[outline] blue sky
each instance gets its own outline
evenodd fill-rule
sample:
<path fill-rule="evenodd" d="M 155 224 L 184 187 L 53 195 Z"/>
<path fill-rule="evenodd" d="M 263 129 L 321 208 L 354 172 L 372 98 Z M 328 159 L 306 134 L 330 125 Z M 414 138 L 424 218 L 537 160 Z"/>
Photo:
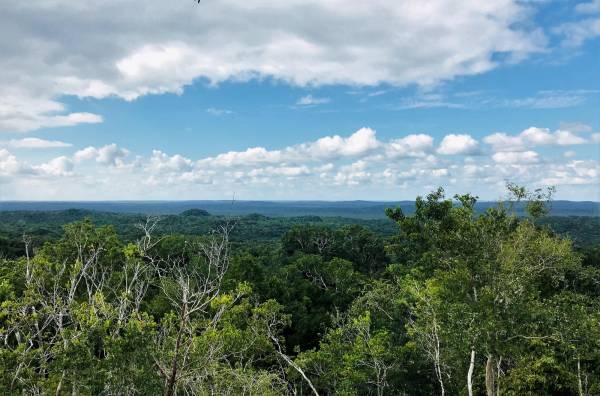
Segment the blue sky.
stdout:
<path fill-rule="evenodd" d="M 441 185 L 451 194 L 469 192 L 488 200 L 502 197 L 506 179 L 532 187 L 556 185 L 557 198 L 600 201 L 600 2 L 525 2 L 502 0 L 488 4 L 439 0 L 424 8 L 422 2 L 375 1 L 351 6 L 339 0 L 278 2 L 263 0 L 243 2 L 208 0 L 199 4 L 130 1 L 80 5 L 53 0 L 36 4 L 3 4 L 0 19 L 0 47 L 6 55 L 0 59 L 0 176 L 0 200 L 109 199 L 227 199 L 235 193 L 239 199 L 271 199 L 384 200 L 411 199 Z"/>

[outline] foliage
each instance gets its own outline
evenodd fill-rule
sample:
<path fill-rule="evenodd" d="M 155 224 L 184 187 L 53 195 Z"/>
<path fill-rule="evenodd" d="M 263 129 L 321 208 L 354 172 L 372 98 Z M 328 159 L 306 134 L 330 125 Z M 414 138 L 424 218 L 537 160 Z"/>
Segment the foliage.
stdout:
<path fill-rule="evenodd" d="M 509 199 L 483 212 L 477 211 L 477 198 L 468 194 L 446 199 L 442 188 L 416 200 L 412 214 L 399 208 L 387 210 L 388 222 L 370 224 L 318 218 L 275 219 L 253 214 L 233 222 L 198 209 L 156 220 L 135 215 L 111 215 L 87 212 L 47 213 L 36 219 L 24 213 L 3 224 L 10 238 L 0 239 L 0 394 L 107 394 L 274 395 L 287 394 L 362 395 L 500 394 L 513 395 L 564 394 L 591 395 L 600 393 L 600 249 L 590 221 L 581 223 L 571 218 L 547 218 L 552 190 L 530 192 L 519 186 L 509 185 Z M 32 239 L 22 231 L 38 230 Z M 385 229 L 391 224 L 396 227 L 393 235 Z M 57 232 L 65 220 L 75 220 Z M 523 217 L 519 204 L 530 212 Z"/>

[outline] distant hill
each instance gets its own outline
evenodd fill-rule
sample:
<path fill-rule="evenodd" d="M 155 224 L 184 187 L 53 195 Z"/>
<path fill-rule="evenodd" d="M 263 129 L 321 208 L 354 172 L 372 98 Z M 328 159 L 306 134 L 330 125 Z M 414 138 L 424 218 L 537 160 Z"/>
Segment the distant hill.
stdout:
<path fill-rule="evenodd" d="M 170 234 L 199 235 L 206 234 L 225 223 L 236 224 L 230 238 L 235 242 L 266 241 L 275 241 L 291 228 L 297 225 L 311 225 L 334 228 L 357 225 L 364 226 L 380 236 L 389 236 L 397 233 L 397 228 L 393 221 L 386 218 L 374 219 L 309 216 L 286 216 L 270 217 L 260 214 L 252 214 L 237 216 L 214 215 L 200 209 L 189 209 L 179 214 L 159 215 L 160 220 L 156 229 L 157 234 Z M 59 238 L 62 234 L 64 225 L 89 218 L 96 226 L 112 226 L 125 241 L 135 241 L 143 235 L 138 225 L 145 223 L 147 214 L 104 212 L 85 209 L 68 209 L 66 210 L 30 211 L 0 211 L 0 257 L 8 250 L 22 252 L 22 235 L 27 234 L 32 236 L 38 245 L 45 241 Z"/>
<path fill-rule="evenodd" d="M 318 216 L 326 216 L 367 219 L 380 219 L 385 218 L 384 209 L 390 207 L 401 207 L 405 213 L 412 213 L 414 209 L 414 201 L 379 202 L 375 201 L 237 201 L 195 200 L 193 201 L 41 201 L 8 201 L 0 202 L 0 211 L 51 211 L 73 209 L 78 209 L 118 213 L 161 214 L 161 215 L 176 214 L 191 210 L 190 214 L 195 215 L 202 214 L 198 210 L 206 211 L 215 215 L 231 215 L 238 216 L 252 214 L 257 214 L 273 217 Z M 588 201 L 577 202 L 573 201 L 553 201 L 551 216 L 600 216 L 600 203 Z M 497 204 L 493 202 L 479 202 L 476 207 L 481 211 Z"/>
<path fill-rule="evenodd" d="M 381 237 L 387 237 L 397 234 L 398 228 L 394 222 L 386 218 L 360 218 L 354 217 L 305 215 L 301 216 L 268 216 L 257 213 L 242 215 L 214 215 L 203 209 L 188 209 L 178 214 L 170 214 L 160 215 L 160 221 L 155 231 L 160 234 L 204 235 L 225 222 L 236 224 L 230 238 L 236 243 L 275 242 L 286 232 L 295 226 L 311 226 L 334 228 L 357 225 L 365 227 Z M 130 242 L 140 238 L 143 232 L 137 227 L 146 221 L 147 215 L 139 213 L 121 213 L 72 208 L 65 210 L 0 211 L 0 257 L 17 257 L 23 253 L 22 235 L 26 234 L 32 237 L 37 247 L 45 241 L 54 240 L 62 235 L 64 225 L 87 218 L 98 226 L 112 225 L 123 240 Z M 578 245 L 582 246 L 600 243 L 600 216 L 551 216 L 540 220 L 539 224 L 549 227 L 558 233 L 569 237 Z"/>

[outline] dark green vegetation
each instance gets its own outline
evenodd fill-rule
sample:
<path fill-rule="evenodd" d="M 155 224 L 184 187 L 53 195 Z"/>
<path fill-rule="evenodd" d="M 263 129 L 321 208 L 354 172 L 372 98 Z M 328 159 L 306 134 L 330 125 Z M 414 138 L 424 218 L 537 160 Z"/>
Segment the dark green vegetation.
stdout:
<path fill-rule="evenodd" d="M 204 235 L 228 221 L 235 225 L 231 231 L 230 238 L 233 243 L 267 241 L 276 242 L 288 231 L 296 226 L 313 226 L 337 229 L 346 226 L 359 225 L 368 229 L 381 236 L 392 236 L 397 228 L 392 220 L 387 219 L 366 219 L 310 216 L 292 217 L 269 217 L 258 214 L 251 214 L 234 218 L 220 215 L 215 216 L 202 209 L 189 209 L 177 215 L 161 215 L 154 231 L 157 235 Z M 71 209 L 62 211 L 30 211 L 0 212 L 0 246 L 9 245 L 8 249 L 3 251 L 7 254 L 23 254 L 22 234 L 30 235 L 38 245 L 45 241 L 56 240 L 62 236 L 64 226 L 70 223 L 87 219 L 97 226 L 111 225 L 120 238 L 126 242 L 136 242 L 143 234 L 138 225 L 146 221 L 147 216 L 139 214 L 100 212 L 77 209 Z M 12 250 L 13 245 L 17 250 Z"/>
<path fill-rule="evenodd" d="M 251 215 L 232 220 L 196 209 L 155 220 L 139 215 L 72 210 L 56 212 L 2 212 L 0 248 L 4 258 L 0 260 L 0 394 L 279 395 L 283 394 L 390 395 L 474 394 L 501 395 L 600 395 L 600 250 L 598 242 L 598 217 L 545 217 L 547 195 L 510 186 L 512 198 L 482 212 L 475 210 L 476 199 L 468 194 L 445 200 L 442 189 L 416 201 L 412 215 L 400 209 L 387 209 L 388 220 L 357 220 L 314 217 L 279 218 Z M 528 216 L 518 216 L 516 208 L 526 208 Z"/>
<path fill-rule="evenodd" d="M 256 213 L 271 217 L 288 217 L 311 216 L 338 217 L 372 219 L 385 219 L 384 212 L 387 207 L 399 207 L 407 214 L 412 214 L 416 208 L 413 201 L 380 202 L 376 201 L 228 201 L 209 200 L 201 201 L 195 201 L 85 201 L 81 202 L 71 201 L 6 201 L 0 202 L 0 211 L 54 211 L 65 210 L 74 208 L 78 209 L 117 213 L 139 213 L 157 215 L 178 214 L 189 209 L 202 208 L 213 214 L 232 216 L 241 216 Z M 600 203 L 589 201 L 553 201 L 552 206 L 552 213 L 556 216 L 600 216 Z M 494 202 L 479 201 L 475 208 L 477 212 L 483 212 L 497 204 Z M 518 205 L 514 208 L 518 214 L 524 215 L 524 205 Z"/>
<path fill-rule="evenodd" d="M 289 230 L 297 226 L 312 226 L 338 229 L 347 226 L 357 225 L 366 228 L 381 237 L 389 237 L 397 232 L 397 225 L 387 217 L 382 219 L 375 218 L 371 219 L 340 217 L 301 216 L 297 217 L 270 217 L 258 214 L 252 214 L 235 217 L 220 215 L 213 215 L 203 209 L 193 208 L 176 215 L 160 215 L 155 232 L 160 235 L 204 235 L 227 221 L 234 222 L 235 226 L 230 235 L 232 241 L 238 243 L 265 241 L 276 242 Z M 126 242 L 136 242 L 142 235 L 139 224 L 145 222 L 148 216 L 143 214 L 104 212 L 80 209 L 69 209 L 56 211 L 0 211 L 0 252 L 6 256 L 14 258 L 23 254 L 22 235 L 26 234 L 32 237 L 35 245 L 40 245 L 47 241 L 54 241 L 62 236 L 64 226 L 73 222 L 89 219 L 96 226 L 112 226 L 119 237 Z M 570 237 L 577 245 L 585 246 L 600 243 L 600 217 L 588 216 L 547 216 L 537 220 L 538 224 L 547 226 L 559 234 Z"/>

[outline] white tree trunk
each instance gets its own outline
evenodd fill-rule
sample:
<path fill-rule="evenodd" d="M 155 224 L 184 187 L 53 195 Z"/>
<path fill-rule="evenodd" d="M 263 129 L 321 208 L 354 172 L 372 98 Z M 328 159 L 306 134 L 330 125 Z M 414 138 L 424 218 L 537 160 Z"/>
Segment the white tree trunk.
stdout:
<path fill-rule="evenodd" d="M 471 350 L 470 363 L 467 378 L 468 384 L 467 382 L 468 388 L 468 394 L 469 396 L 473 396 L 472 383 L 472 377 L 474 369 L 475 355 L 475 350 L 473 349 Z"/>
<path fill-rule="evenodd" d="M 579 356 L 577 359 L 577 371 L 578 383 L 578 387 L 579 395 L 582 396 L 584 395 L 582 382 L 581 377 L 581 366 Z"/>

